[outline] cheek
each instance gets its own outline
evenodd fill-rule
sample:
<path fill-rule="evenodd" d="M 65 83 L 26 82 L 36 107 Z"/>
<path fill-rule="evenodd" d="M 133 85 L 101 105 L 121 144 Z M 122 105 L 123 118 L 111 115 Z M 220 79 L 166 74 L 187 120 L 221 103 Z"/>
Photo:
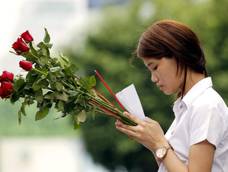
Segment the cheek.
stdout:
<path fill-rule="evenodd" d="M 181 84 L 180 83 L 180 79 L 175 75 L 167 75 L 166 78 L 165 83 L 164 83 L 166 88 L 166 92 L 167 94 L 171 94 L 176 93 L 179 89 Z"/>

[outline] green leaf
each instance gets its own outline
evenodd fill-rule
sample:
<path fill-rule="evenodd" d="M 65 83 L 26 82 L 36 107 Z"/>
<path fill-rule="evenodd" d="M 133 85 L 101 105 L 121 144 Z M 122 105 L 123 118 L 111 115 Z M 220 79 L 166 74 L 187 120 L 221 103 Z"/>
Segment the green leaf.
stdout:
<path fill-rule="evenodd" d="M 37 46 L 40 48 L 39 53 L 41 57 L 42 55 L 46 57 L 50 57 L 50 54 L 48 46 L 43 42 L 40 42 Z"/>
<path fill-rule="evenodd" d="M 37 55 L 38 55 L 37 51 L 33 46 L 32 42 L 30 42 L 29 45 L 32 57 L 33 56 L 36 60 Z"/>
<path fill-rule="evenodd" d="M 40 120 L 44 118 L 48 115 L 49 109 L 48 107 L 44 107 L 40 109 L 36 114 L 35 118 L 36 122 L 38 120 Z"/>
<path fill-rule="evenodd" d="M 71 67 L 69 66 L 70 67 L 65 67 L 65 69 L 64 70 L 66 75 L 69 76 L 73 76 L 73 72 L 74 73 Z"/>
<path fill-rule="evenodd" d="M 21 111 L 20 109 L 18 112 L 18 123 L 21 124 L 21 120 L 22 116 Z"/>
<path fill-rule="evenodd" d="M 78 93 L 76 91 L 70 90 L 66 92 L 72 97 L 76 96 Z"/>
<path fill-rule="evenodd" d="M 47 66 L 48 62 L 49 64 L 49 59 L 46 54 L 40 51 L 38 51 L 42 54 L 38 56 L 40 56 L 40 58 L 36 61 L 40 64 L 39 65 L 43 66 Z M 45 68 L 45 70 L 46 70 L 46 69 Z"/>
<path fill-rule="evenodd" d="M 89 76 L 89 83 L 91 88 L 96 86 L 96 80 L 95 76 L 91 76 L 90 78 Z"/>
<path fill-rule="evenodd" d="M 57 110 L 60 111 L 64 111 L 64 102 L 62 101 L 58 101 L 58 103 L 56 105 Z"/>
<path fill-rule="evenodd" d="M 21 122 L 21 115 L 24 114 L 22 115 L 26 116 L 25 108 L 26 104 L 26 99 L 21 105 L 21 106 L 18 112 L 18 120 L 20 124 Z"/>
<path fill-rule="evenodd" d="M 40 89 L 41 89 L 41 85 L 36 82 L 34 83 L 33 83 L 32 87 L 34 91 L 36 91 Z"/>
<path fill-rule="evenodd" d="M 46 43 L 47 48 L 51 49 L 53 45 L 54 44 Z"/>
<path fill-rule="evenodd" d="M 82 110 L 80 113 L 75 116 L 77 123 L 79 124 L 86 121 L 86 114 L 85 110 Z"/>
<path fill-rule="evenodd" d="M 75 130 L 80 128 L 80 124 L 75 121 L 74 124 L 74 128 Z"/>
<path fill-rule="evenodd" d="M 36 99 L 37 102 L 42 102 L 43 100 L 43 96 L 41 95 L 36 95 L 35 99 Z"/>
<path fill-rule="evenodd" d="M 50 91 L 48 92 L 44 95 L 45 100 L 46 99 L 53 100 L 55 97 L 55 93 Z"/>
<path fill-rule="evenodd" d="M 72 101 L 67 101 L 64 105 L 64 113 L 68 113 L 72 112 L 75 108 L 77 108 L 74 102 Z M 80 112 L 80 111 L 79 110 L 79 112 Z M 74 113 L 75 115 L 75 112 Z"/>
<path fill-rule="evenodd" d="M 39 76 L 34 70 L 31 70 L 31 72 L 30 70 L 26 76 L 26 82 L 31 83 L 35 82 L 35 79 L 36 81 Z"/>
<path fill-rule="evenodd" d="M 21 95 L 16 92 L 15 92 L 11 95 L 10 100 L 10 102 L 13 104 L 14 103 L 20 99 L 20 95 L 22 98 L 22 95 Z"/>
<path fill-rule="evenodd" d="M 49 43 L 50 41 L 50 36 L 47 29 L 45 28 L 44 27 L 45 33 L 45 35 L 43 40 L 45 43 Z"/>
<path fill-rule="evenodd" d="M 80 78 L 80 82 L 84 88 L 88 89 L 86 90 L 88 91 L 93 88 L 96 84 L 96 81 L 95 76 L 89 76 L 91 77 Z"/>
<path fill-rule="evenodd" d="M 45 79 L 39 78 L 41 79 L 39 79 L 35 82 L 33 83 L 32 87 L 34 91 L 40 90 L 42 88 L 47 88 L 49 84 L 49 82 Z"/>
<path fill-rule="evenodd" d="M 55 67 L 50 68 L 50 72 L 54 73 L 55 72 L 61 71 L 61 67 L 59 66 Z"/>
<path fill-rule="evenodd" d="M 59 100 L 66 101 L 64 102 L 68 101 L 68 95 L 64 92 L 62 93 L 57 93 L 55 94 L 55 98 Z"/>
<path fill-rule="evenodd" d="M 39 91 L 38 89 L 35 93 L 35 97 L 36 101 L 40 103 L 41 102 L 43 101 L 43 93 L 41 88 Z"/>
<path fill-rule="evenodd" d="M 58 59 L 62 68 L 66 68 L 66 67 L 70 66 L 69 59 L 61 54 L 60 53 L 60 58 Z"/>
<path fill-rule="evenodd" d="M 83 97 L 81 93 L 78 93 L 75 101 L 74 101 L 77 105 L 77 103 L 81 103 L 82 99 L 82 97 Z"/>
<path fill-rule="evenodd" d="M 47 75 L 49 76 L 49 80 L 53 81 L 51 82 L 56 82 L 57 80 L 56 76 L 54 75 L 56 74 L 50 73 Z"/>
<path fill-rule="evenodd" d="M 32 49 L 30 53 L 30 51 L 23 54 L 23 57 L 25 57 L 27 61 L 36 62 L 36 57 L 33 53 L 32 55 Z"/>
<path fill-rule="evenodd" d="M 25 86 L 25 81 L 22 77 L 18 78 L 20 79 L 14 80 L 14 90 L 17 92 Z"/>
<path fill-rule="evenodd" d="M 74 129 L 79 129 L 80 127 L 80 123 L 87 121 L 86 120 L 86 114 L 84 110 L 81 111 L 81 112 L 77 114 L 77 112 L 74 116 Z"/>
<path fill-rule="evenodd" d="M 56 82 L 55 86 L 58 91 L 62 91 L 63 87 L 63 86 L 60 82 Z"/>

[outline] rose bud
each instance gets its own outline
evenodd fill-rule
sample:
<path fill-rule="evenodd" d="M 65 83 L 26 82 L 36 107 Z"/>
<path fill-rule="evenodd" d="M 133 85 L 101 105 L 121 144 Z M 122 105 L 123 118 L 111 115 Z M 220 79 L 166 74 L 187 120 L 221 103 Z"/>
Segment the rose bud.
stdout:
<path fill-rule="evenodd" d="M 28 71 L 29 71 L 33 68 L 32 64 L 33 66 L 32 62 L 24 60 L 23 60 L 19 62 L 19 66 L 25 70 Z"/>
<path fill-rule="evenodd" d="M 5 98 L 9 96 L 10 96 L 10 95 L 13 91 L 13 84 L 10 82 L 5 81 L 1 83 L 1 87 L 2 93 L 1 94 L 1 98 Z"/>
<path fill-rule="evenodd" d="M 10 72 L 6 71 L 3 71 L 2 75 L 0 77 L 0 81 L 13 81 L 14 77 L 14 74 Z"/>
<path fill-rule="evenodd" d="M 19 56 L 22 52 L 26 52 L 29 51 L 29 47 L 27 45 L 23 40 L 22 38 L 18 38 L 16 42 L 13 43 L 12 47 L 16 52 Z"/>
<path fill-rule="evenodd" d="M 26 31 L 25 32 L 21 34 L 21 38 L 23 38 L 23 40 L 27 43 L 32 42 L 33 41 L 33 37 L 31 35 L 28 30 Z"/>

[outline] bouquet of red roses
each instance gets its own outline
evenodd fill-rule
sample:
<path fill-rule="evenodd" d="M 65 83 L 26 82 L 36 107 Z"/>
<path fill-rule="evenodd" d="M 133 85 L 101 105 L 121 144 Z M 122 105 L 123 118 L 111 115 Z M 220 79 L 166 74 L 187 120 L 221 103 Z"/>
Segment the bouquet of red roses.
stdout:
<path fill-rule="evenodd" d="M 35 44 L 32 35 L 27 31 L 21 34 L 17 41 L 13 43 L 12 48 L 15 49 L 13 53 L 19 56 L 22 56 L 26 59 L 19 62 L 19 66 L 27 72 L 26 76 L 18 75 L 14 77 L 14 74 L 4 70 L 0 78 L 0 97 L 3 99 L 10 99 L 11 103 L 14 103 L 19 100 L 22 100 L 21 106 L 18 112 L 18 119 L 20 124 L 22 115 L 26 116 L 25 107 L 32 104 L 36 103 L 37 109 L 35 120 L 39 120 L 47 116 L 51 107 L 53 107 L 58 111 L 62 113 L 62 117 L 69 115 L 73 116 L 75 127 L 81 122 L 84 122 L 86 116 L 86 112 L 100 112 L 120 120 L 129 125 L 136 125 L 136 123 L 124 116 L 123 112 L 116 107 L 114 105 L 95 89 L 96 84 L 96 80 L 95 76 L 91 76 L 81 77 L 75 74 L 73 65 L 66 56 L 60 55 L 57 57 L 52 57 L 50 53 L 52 46 L 50 42 L 50 37 L 48 32 L 45 28 L 45 35 L 43 40 L 36 45 Z"/>

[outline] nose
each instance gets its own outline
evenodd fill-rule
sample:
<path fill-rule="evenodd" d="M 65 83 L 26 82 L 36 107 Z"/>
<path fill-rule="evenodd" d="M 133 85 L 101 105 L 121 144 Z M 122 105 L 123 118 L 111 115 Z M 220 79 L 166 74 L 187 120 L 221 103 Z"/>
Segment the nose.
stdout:
<path fill-rule="evenodd" d="M 151 78 L 152 82 L 157 83 L 158 81 L 158 77 L 153 73 L 151 73 Z"/>

